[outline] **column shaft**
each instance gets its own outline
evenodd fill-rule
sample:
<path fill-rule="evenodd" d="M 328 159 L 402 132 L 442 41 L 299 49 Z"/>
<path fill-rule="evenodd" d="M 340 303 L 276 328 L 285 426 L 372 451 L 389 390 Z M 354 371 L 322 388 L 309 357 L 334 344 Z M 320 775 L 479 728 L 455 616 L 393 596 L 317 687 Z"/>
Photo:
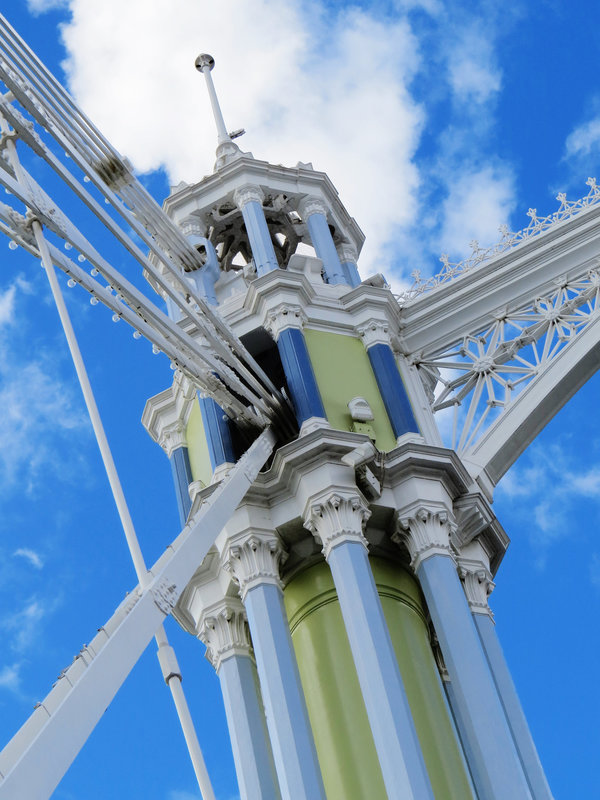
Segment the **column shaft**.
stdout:
<path fill-rule="evenodd" d="M 377 383 L 396 438 L 408 432 L 419 432 L 406 390 L 399 372 L 393 351 L 388 344 L 376 343 L 368 347 L 368 354 Z"/>
<path fill-rule="evenodd" d="M 389 800 L 423 800 L 433 797 L 430 784 L 398 666 L 364 545 L 359 542 L 345 541 L 331 548 L 327 559 L 331 569 L 371 728 Z"/>
<path fill-rule="evenodd" d="M 200 397 L 199 401 L 212 469 L 214 470 L 223 463 L 235 463 L 236 459 L 229 427 L 229 422 L 220 406 L 211 397 Z"/>
<path fill-rule="evenodd" d="M 223 697 L 239 787 L 241 800 L 279 800 L 280 794 L 261 701 L 256 670 L 251 657 L 243 655 L 234 655 L 222 660 L 218 671 Z"/>
<path fill-rule="evenodd" d="M 183 446 L 174 449 L 169 459 L 171 466 L 175 488 L 178 508 L 181 524 L 184 525 L 187 519 L 191 506 L 191 501 L 189 496 L 188 487 L 192 480 L 191 469 L 187 447 Z"/>
<path fill-rule="evenodd" d="M 243 204 L 242 212 L 258 276 L 279 268 L 279 266 L 262 206 L 257 200 L 251 200 Z"/>
<path fill-rule="evenodd" d="M 256 659 L 257 667 L 276 768 L 283 800 L 325 800 L 325 795 L 305 702 L 302 692 L 298 670 L 280 588 L 272 583 L 260 583 L 247 590 L 244 601 Z"/>
<path fill-rule="evenodd" d="M 348 282 L 341 264 L 325 214 L 318 212 L 314 212 L 309 214 L 306 221 L 310 236 L 317 255 L 323 262 L 325 274 L 328 283 L 333 284 L 344 284 Z"/>
<path fill-rule="evenodd" d="M 277 344 L 292 401 L 299 425 L 313 417 L 325 418 L 326 415 L 302 331 L 296 328 L 287 328 L 279 333 Z"/>
<path fill-rule="evenodd" d="M 453 560 L 448 556 L 435 554 L 420 561 L 417 572 L 434 625 L 452 685 L 452 696 L 456 704 L 455 717 L 470 760 L 469 764 L 480 800 L 531 800 L 531 796 L 478 634 Z"/>
<path fill-rule="evenodd" d="M 552 795 L 512 678 L 504 657 L 493 620 L 486 614 L 474 614 L 473 617 L 505 712 L 534 800 L 552 800 Z"/>

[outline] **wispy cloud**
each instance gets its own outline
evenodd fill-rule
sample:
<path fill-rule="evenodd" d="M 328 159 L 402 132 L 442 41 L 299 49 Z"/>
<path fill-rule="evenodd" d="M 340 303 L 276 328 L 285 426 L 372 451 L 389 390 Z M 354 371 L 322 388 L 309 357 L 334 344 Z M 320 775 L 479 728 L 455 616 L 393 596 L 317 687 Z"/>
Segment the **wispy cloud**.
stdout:
<path fill-rule="evenodd" d="M 44 563 L 42 559 L 38 553 L 31 549 L 27 548 L 18 548 L 13 554 L 13 556 L 18 557 L 22 557 L 31 564 L 34 568 L 39 570 L 43 568 Z"/>
<path fill-rule="evenodd" d="M 580 464 L 578 454 L 565 443 L 560 442 L 545 448 L 535 444 L 527 451 L 521 462 L 516 464 L 503 478 L 497 486 L 498 497 L 509 504 L 510 511 L 524 520 L 524 528 L 536 553 L 536 567 L 544 568 L 549 550 L 555 545 L 571 535 L 572 527 L 570 521 L 575 515 L 576 506 L 585 500 L 597 505 L 596 511 L 600 519 L 600 466 L 593 464 L 587 467 Z M 593 582 L 600 579 L 600 557 L 594 556 L 591 563 L 590 578 Z"/>
<path fill-rule="evenodd" d="M 10 665 L 7 665 L 0 669 L 0 688 L 19 695 L 21 691 L 21 663 L 18 662 Z"/>

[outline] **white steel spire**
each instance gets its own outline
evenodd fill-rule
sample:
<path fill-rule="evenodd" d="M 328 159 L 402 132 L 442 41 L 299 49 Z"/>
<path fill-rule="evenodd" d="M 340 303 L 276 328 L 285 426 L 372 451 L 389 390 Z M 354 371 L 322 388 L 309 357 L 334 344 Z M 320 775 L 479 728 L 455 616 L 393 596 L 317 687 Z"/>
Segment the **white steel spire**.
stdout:
<path fill-rule="evenodd" d="M 215 64 L 214 58 L 210 55 L 202 52 L 195 60 L 195 68 L 204 75 L 214 117 L 218 136 L 218 143 L 216 151 L 217 160 L 215 164 L 215 169 L 217 169 L 225 164 L 241 152 L 238 146 L 233 142 L 230 134 L 228 133 L 221 110 L 216 92 L 212 79 L 211 72 Z M 244 131 L 236 132 L 238 136 Z"/>

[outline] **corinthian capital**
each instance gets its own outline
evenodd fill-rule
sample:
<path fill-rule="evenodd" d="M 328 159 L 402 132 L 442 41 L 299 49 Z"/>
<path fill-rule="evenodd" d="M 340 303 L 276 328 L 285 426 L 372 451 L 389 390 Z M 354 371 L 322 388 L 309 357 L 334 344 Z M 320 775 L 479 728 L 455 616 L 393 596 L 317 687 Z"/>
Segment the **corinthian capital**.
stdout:
<path fill-rule="evenodd" d="M 390 345 L 391 341 L 388 322 L 385 320 L 377 320 L 371 319 L 364 324 L 357 326 L 357 331 L 362 339 L 366 349 L 376 344 L 383 344 Z"/>
<path fill-rule="evenodd" d="M 273 337 L 277 341 L 282 331 L 289 328 L 302 329 L 307 320 L 306 316 L 301 307 L 283 302 L 267 312 L 264 323 L 264 327 Z"/>
<path fill-rule="evenodd" d="M 207 647 L 206 656 L 217 672 L 225 659 L 235 655 L 252 656 L 252 646 L 244 608 L 240 600 L 236 598 L 226 598 L 221 602 L 204 610 L 198 626 L 198 637 Z"/>
<path fill-rule="evenodd" d="M 258 585 L 267 583 L 276 585 L 281 588 L 279 565 L 284 561 L 285 554 L 280 542 L 274 535 L 258 532 L 247 535 L 243 538 L 229 544 L 223 554 L 223 567 L 230 572 L 234 580 L 239 586 L 240 594 L 243 602 L 248 591 Z"/>
<path fill-rule="evenodd" d="M 237 207 L 241 210 L 248 202 L 257 202 L 262 206 L 265 196 L 262 190 L 259 186 L 251 184 L 246 184 L 234 190 L 233 199 Z"/>
<path fill-rule="evenodd" d="M 416 572 L 422 562 L 433 555 L 439 555 L 452 556 L 450 541 L 450 536 L 454 526 L 454 521 L 445 506 L 427 505 L 416 505 L 411 508 L 396 513 L 396 530 L 392 535 L 392 540 L 400 544 L 405 544 L 411 557 L 411 565 Z"/>
<path fill-rule="evenodd" d="M 327 216 L 327 206 L 320 198 L 313 196 L 307 196 L 300 201 L 298 205 L 298 211 L 305 222 L 312 214 L 318 213 Z"/>
<path fill-rule="evenodd" d="M 368 550 L 368 544 L 363 534 L 364 525 L 370 516 L 370 512 L 365 501 L 358 492 L 354 493 L 343 491 L 334 491 L 311 499 L 304 515 L 304 527 L 308 529 L 322 547 L 322 552 L 327 560 L 332 549 L 339 544 L 349 541 L 359 542 Z"/>
<path fill-rule="evenodd" d="M 488 598 L 495 586 L 490 572 L 488 568 L 483 562 L 459 557 L 458 562 L 458 567 L 459 575 L 463 583 L 464 590 L 472 613 L 488 615 L 493 619 L 493 615 L 488 603 Z"/>
<path fill-rule="evenodd" d="M 180 447 L 187 446 L 185 431 L 185 426 L 182 420 L 177 421 L 164 427 L 159 433 L 158 443 L 166 453 L 170 457 L 175 449 Z"/>

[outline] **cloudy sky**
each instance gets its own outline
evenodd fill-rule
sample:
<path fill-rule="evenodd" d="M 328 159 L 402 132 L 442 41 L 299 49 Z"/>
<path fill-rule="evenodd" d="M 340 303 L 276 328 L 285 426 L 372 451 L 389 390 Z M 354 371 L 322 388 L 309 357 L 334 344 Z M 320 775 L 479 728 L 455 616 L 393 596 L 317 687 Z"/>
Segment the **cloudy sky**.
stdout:
<path fill-rule="evenodd" d="M 528 207 L 546 215 L 557 208 L 557 191 L 576 197 L 586 193 L 585 178 L 600 174 L 600 85 L 596 77 L 600 48 L 597 7 L 587 0 L 467 4 L 452 0 L 369 0 L 353 3 L 294 0 L 127 0 L 0 0 L 0 10 L 29 42 L 118 149 L 128 157 L 159 201 L 180 179 L 192 183 L 213 170 L 215 135 L 202 82 L 192 65 L 199 51 L 211 52 L 218 64 L 213 74 L 229 129 L 246 128 L 240 146 L 262 159 L 287 165 L 306 160 L 328 173 L 367 237 L 360 264 L 363 276 L 382 271 L 398 288 L 409 283 L 412 270 L 435 273 L 442 251 L 456 261 L 470 253 L 470 241 L 493 244 L 503 223 L 515 231 L 526 225 Z M 134 580 L 42 271 L 30 258 L 6 249 L 0 272 L 0 562 L 0 738 L 7 740 L 80 647 L 108 617 Z M 557 800 L 596 795 L 598 638 L 595 614 L 600 592 L 600 434 L 595 424 L 599 384 L 595 379 L 562 411 L 507 475 L 497 493 L 496 512 L 514 542 L 498 576 L 492 603 L 507 655 Z M 148 563 L 153 561 L 178 530 L 168 463 L 138 423 L 146 398 L 164 389 L 172 377 L 166 362 L 74 292 L 70 305 Z M 182 800 L 199 797 L 151 646 L 56 793 L 57 799 L 135 797 Z M 201 741 L 219 800 L 233 800 L 236 790 L 217 682 L 198 645 L 172 625 L 168 630 L 177 647 Z"/>

